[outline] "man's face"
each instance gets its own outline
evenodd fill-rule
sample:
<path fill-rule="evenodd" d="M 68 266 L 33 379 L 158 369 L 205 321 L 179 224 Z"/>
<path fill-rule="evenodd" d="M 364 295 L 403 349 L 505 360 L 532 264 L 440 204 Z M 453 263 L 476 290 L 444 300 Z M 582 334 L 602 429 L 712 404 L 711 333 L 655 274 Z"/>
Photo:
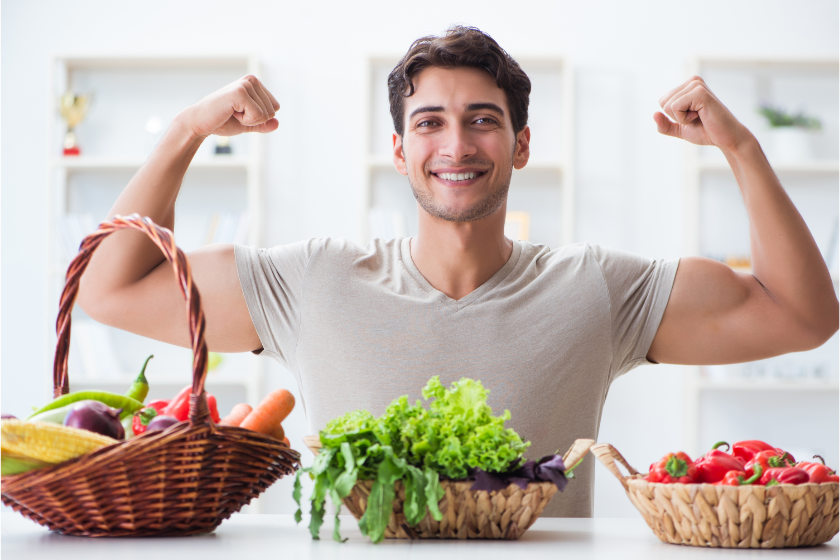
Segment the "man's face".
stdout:
<path fill-rule="evenodd" d="M 422 208 L 430 215 L 447 221 L 468 222 L 482 219 L 499 210 L 505 202 L 513 168 L 519 169 L 527 163 L 530 132 L 527 127 L 517 135 L 513 130 L 505 94 L 486 71 L 469 67 L 450 69 L 431 67 L 423 70 L 414 78 L 415 94 L 405 99 L 405 129 L 402 137 L 395 134 L 393 138 L 395 166 L 400 173 L 407 175 L 415 197 Z"/>

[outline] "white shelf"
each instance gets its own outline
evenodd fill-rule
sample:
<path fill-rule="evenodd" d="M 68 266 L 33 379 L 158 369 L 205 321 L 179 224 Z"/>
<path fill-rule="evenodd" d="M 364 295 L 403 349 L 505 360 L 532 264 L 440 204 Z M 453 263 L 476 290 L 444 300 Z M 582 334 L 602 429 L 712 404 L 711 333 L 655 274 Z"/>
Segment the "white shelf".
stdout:
<path fill-rule="evenodd" d="M 697 389 L 703 391 L 798 391 L 837 392 L 840 388 L 840 384 L 836 381 L 796 381 L 792 380 L 762 381 L 739 380 L 717 381 L 704 379 L 699 381 Z"/>
<path fill-rule="evenodd" d="M 146 162 L 146 158 L 103 158 L 83 156 L 76 157 L 63 157 L 55 159 L 50 163 L 53 167 L 70 171 L 75 170 L 97 170 L 126 169 L 138 169 Z M 217 168 L 246 169 L 252 164 L 252 160 L 243 157 L 231 156 L 218 156 L 214 158 L 198 158 L 193 160 L 190 165 L 190 169 L 213 169 Z"/>
<path fill-rule="evenodd" d="M 770 162 L 774 170 L 778 173 L 828 174 L 840 172 L 840 161 L 824 160 L 826 161 L 817 160 L 797 163 L 776 163 Z M 699 160 L 698 169 L 702 172 L 730 172 L 731 168 L 726 160 L 703 159 Z"/>

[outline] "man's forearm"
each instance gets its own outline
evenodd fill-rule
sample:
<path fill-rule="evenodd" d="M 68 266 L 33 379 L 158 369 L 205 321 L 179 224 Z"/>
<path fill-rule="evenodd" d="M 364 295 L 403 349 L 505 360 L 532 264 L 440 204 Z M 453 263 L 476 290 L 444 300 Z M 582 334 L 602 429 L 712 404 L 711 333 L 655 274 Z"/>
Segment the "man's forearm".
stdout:
<path fill-rule="evenodd" d="M 174 207 L 185 173 L 203 138 L 195 136 L 179 116 L 175 118 L 164 136 L 147 161 L 127 185 L 110 210 L 109 217 L 134 213 L 149 217 L 156 223 L 170 229 L 174 229 Z M 141 279 L 163 261 L 163 254 L 143 233 L 122 230 L 109 236 L 96 251 L 84 276 L 80 301 L 84 306 L 84 291 L 101 295 L 133 283 Z"/>
<path fill-rule="evenodd" d="M 723 150 L 739 185 L 749 218 L 752 267 L 755 276 L 779 304 L 788 309 L 791 317 L 816 336 L 825 337 L 837 330 L 838 316 L 838 303 L 829 273 L 815 241 L 801 216 L 791 201 L 768 162 L 755 138 L 751 136 L 734 150 Z"/>

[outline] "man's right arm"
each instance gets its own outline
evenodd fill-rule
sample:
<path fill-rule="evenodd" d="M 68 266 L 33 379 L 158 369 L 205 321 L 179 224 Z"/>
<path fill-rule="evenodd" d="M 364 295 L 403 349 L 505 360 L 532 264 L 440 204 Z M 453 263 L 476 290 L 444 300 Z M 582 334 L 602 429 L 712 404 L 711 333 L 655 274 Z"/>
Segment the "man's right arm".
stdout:
<path fill-rule="evenodd" d="M 81 280 L 78 303 L 87 314 L 97 321 L 144 336 L 185 347 L 190 346 L 185 305 L 171 267 L 157 247 L 141 232 L 125 230 L 112 234 L 101 243 Z M 255 77 L 247 76 L 201 100 L 178 115 L 153 153 L 120 195 L 110 211 L 109 216 L 138 213 L 174 231 L 175 219 L 175 202 L 186 170 L 203 140 L 211 134 L 231 136 L 246 132 L 271 133 L 278 125 L 274 116 L 280 105 Z M 222 352 L 253 351 L 261 346 L 239 284 L 233 246 L 228 244 L 203 247 L 188 255 L 193 278 L 202 296 L 202 304 L 207 320 L 206 338 L 209 349 Z"/>

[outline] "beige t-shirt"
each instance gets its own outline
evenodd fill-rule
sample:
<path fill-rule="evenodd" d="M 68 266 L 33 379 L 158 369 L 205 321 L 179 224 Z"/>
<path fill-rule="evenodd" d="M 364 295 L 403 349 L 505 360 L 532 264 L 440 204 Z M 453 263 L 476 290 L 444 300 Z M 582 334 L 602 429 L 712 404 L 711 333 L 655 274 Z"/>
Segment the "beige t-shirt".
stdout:
<path fill-rule="evenodd" d="M 512 417 L 507 425 L 532 443 L 525 457 L 536 459 L 559 451 L 564 454 L 575 438 L 597 438 L 603 405 L 611 382 L 634 367 L 643 364 L 667 304 L 679 260 L 656 261 L 622 251 L 585 244 L 565 246 L 553 251 L 542 245 L 514 241 L 510 260 L 482 286 L 460 300 L 453 300 L 430 285 L 415 266 L 410 256 L 409 239 L 374 240 L 364 249 L 343 239 L 322 238 L 265 249 L 236 245 L 235 252 L 239 278 L 253 322 L 266 354 L 287 367 L 295 375 L 312 434 L 324 428 L 328 420 L 359 408 L 380 416 L 393 399 L 406 393 L 414 403 L 428 379 L 437 374 L 445 385 L 464 377 L 479 379 L 490 392 L 489 402 L 496 415 L 509 408 Z M 595 459 L 590 455 L 576 471 L 576 478 L 551 501 L 544 516 L 590 517 L 592 512 Z"/>

